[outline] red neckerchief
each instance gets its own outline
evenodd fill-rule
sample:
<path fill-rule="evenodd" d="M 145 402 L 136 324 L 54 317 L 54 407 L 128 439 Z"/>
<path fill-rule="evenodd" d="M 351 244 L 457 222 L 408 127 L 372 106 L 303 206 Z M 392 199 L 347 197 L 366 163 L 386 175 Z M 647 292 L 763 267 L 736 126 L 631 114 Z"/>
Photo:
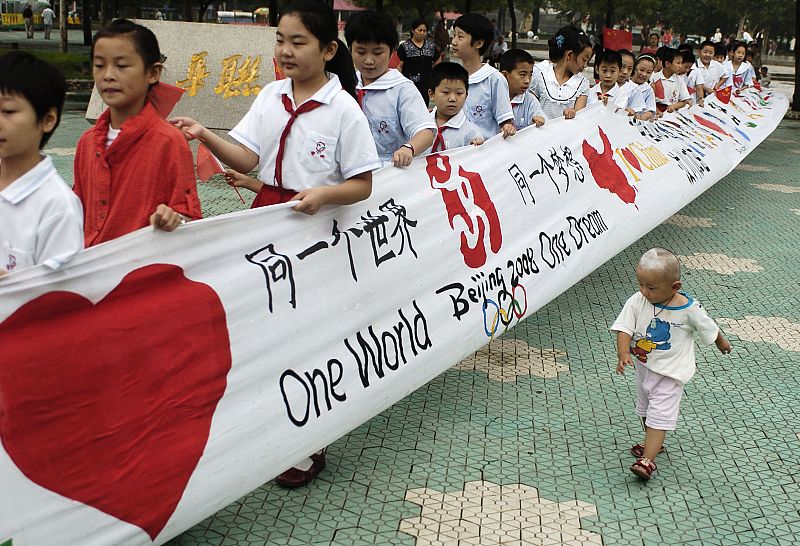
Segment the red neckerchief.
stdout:
<path fill-rule="evenodd" d="M 282 178 L 282 164 L 286 140 L 290 132 L 292 126 L 299 115 L 313 110 L 324 104 L 314 100 L 307 101 L 295 109 L 293 109 L 291 100 L 286 94 L 282 94 L 282 103 L 286 111 L 289 113 L 290 117 L 280 137 L 275 166 L 274 177 L 278 187 L 283 191 Z"/>

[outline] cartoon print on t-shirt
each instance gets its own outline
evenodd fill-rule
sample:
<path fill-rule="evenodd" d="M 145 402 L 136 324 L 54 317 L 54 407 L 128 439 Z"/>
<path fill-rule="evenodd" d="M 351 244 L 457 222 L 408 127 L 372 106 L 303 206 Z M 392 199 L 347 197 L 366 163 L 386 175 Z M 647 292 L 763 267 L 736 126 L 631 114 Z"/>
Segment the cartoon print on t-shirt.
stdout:
<path fill-rule="evenodd" d="M 637 333 L 633 336 L 631 344 L 630 351 L 640 362 L 647 363 L 647 355 L 654 350 L 667 350 L 671 348 L 669 341 L 670 337 L 670 323 L 657 318 L 653 318 L 648 326 L 644 337 Z"/>

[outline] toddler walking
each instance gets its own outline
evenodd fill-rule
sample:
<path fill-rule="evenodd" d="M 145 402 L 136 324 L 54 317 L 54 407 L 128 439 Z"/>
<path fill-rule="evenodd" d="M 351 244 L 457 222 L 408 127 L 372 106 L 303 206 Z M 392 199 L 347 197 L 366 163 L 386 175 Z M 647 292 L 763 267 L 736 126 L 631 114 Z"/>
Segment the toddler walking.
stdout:
<path fill-rule="evenodd" d="M 684 386 L 696 372 L 693 336 L 695 332 L 704 344 L 715 343 L 721 354 L 731 353 L 731 345 L 700 303 L 681 290 L 680 267 L 678 259 L 673 253 L 662 248 L 653 248 L 643 254 L 635 268 L 640 290 L 628 299 L 610 330 L 616 332 L 618 357 L 617 373 L 622 374 L 626 366 L 634 366 L 637 386 L 636 411 L 645 426 L 645 443 L 634 445 L 629 451 L 638 459 L 629 469 L 642 480 L 649 480 L 656 468 L 655 459 L 662 448 L 666 432 L 675 430 Z"/>

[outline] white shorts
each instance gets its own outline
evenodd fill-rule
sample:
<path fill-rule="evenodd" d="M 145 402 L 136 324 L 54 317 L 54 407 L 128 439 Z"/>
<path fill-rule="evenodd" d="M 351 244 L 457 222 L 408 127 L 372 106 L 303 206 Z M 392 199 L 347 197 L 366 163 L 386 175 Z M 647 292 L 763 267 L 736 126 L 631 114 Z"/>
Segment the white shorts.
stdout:
<path fill-rule="evenodd" d="M 646 425 L 651 428 L 659 430 L 675 430 L 679 412 L 679 407 L 683 392 L 683 385 L 675 379 L 653 372 L 637 361 L 634 361 L 637 387 L 636 412 L 638 416 L 646 418 Z"/>

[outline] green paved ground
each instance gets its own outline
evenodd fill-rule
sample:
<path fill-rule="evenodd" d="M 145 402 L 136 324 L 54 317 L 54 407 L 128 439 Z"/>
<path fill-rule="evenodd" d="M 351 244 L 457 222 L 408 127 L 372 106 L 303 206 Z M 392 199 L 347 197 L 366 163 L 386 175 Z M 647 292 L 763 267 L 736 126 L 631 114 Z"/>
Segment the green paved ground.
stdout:
<path fill-rule="evenodd" d="M 702 544 L 795 545 L 800 543 L 800 251 L 800 123 L 786 121 L 731 174 L 690 205 L 502 338 L 333 444 L 328 451 L 328 470 L 309 488 L 289 492 L 269 483 L 172 540 L 171 545 L 227 544 L 320 545 L 558 544 L 651 545 Z M 626 450 L 642 436 L 633 410 L 634 376 L 615 376 L 615 346 L 607 328 L 634 287 L 633 268 L 642 251 L 654 245 L 667 246 L 684 257 L 684 286 L 716 316 L 735 348 L 732 356 L 721 356 L 712 346 L 698 349 L 699 373 L 687 387 L 678 430 L 667 437 L 668 453 L 659 456 L 656 476 L 644 486 L 627 469 L 633 460 Z M 67 175 L 77 133 L 87 126 L 71 115 L 50 144 L 62 154 L 54 159 Z M 237 207 L 235 194 L 220 184 L 201 187 L 207 214 Z"/>

